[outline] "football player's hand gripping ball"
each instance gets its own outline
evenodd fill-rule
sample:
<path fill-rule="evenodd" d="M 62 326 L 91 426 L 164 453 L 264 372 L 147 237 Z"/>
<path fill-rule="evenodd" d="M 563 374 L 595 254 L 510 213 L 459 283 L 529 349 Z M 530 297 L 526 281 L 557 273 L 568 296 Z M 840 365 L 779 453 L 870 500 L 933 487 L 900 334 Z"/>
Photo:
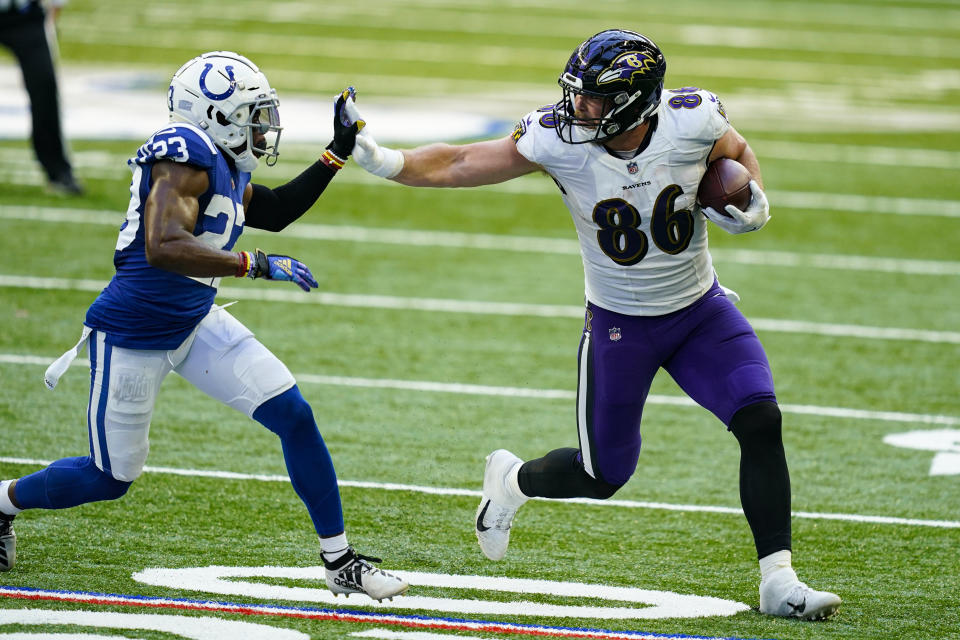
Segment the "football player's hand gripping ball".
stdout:
<path fill-rule="evenodd" d="M 333 140 L 325 147 L 341 159 L 346 160 L 352 153 L 358 132 L 365 126 L 365 122 L 358 117 L 351 118 L 347 109 L 347 105 L 353 105 L 356 94 L 354 87 L 349 87 L 338 95 L 334 103 L 334 112 L 333 125 L 334 135 Z"/>
<path fill-rule="evenodd" d="M 289 256 L 273 254 L 266 254 L 258 248 L 254 254 L 247 252 L 241 252 L 241 258 L 248 265 L 245 273 L 240 274 L 252 279 L 261 278 L 272 280 L 288 281 L 293 282 L 305 291 L 318 287 L 318 284 L 307 266 L 299 261 Z"/>
<path fill-rule="evenodd" d="M 738 234 L 761 229 L 770 219 L 768 200 L 763 191 L 755 180 L 750 180 L 750 187 L 752 196 L 750 203 L 745 210 L 741 210 L 735 206 L 730 204 L 726 205 L 725 210 L 729 216 L 724 215 L 709 207 L 705 207 L 701 210 L 709 219 L 722 228 L 732 234 Z"/>

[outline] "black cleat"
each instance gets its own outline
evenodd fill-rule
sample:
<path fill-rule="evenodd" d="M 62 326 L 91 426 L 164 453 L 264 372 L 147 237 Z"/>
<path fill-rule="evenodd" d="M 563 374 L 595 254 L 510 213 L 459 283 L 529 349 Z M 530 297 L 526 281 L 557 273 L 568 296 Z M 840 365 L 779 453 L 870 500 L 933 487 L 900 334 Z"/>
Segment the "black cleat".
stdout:
<path fill-rule="evenodd" d="M 13 521 L 15 516 L 10 516 L 0 513 L 0 571 L 9 571 L 15 565 L 16 557 L 16 536 L 12 526 Z"/>

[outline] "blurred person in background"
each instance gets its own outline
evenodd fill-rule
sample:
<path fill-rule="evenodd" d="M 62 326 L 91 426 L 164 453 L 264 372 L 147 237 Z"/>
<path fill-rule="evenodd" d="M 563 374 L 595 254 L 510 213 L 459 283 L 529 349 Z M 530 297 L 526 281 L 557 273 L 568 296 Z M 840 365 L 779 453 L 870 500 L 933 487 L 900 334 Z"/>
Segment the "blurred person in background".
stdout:
<path fill-rule="evenodd" d="M 37 159 L 43 167 L 50 190 L 60 194 L 78 196 L 83 194 L 83 188 L 76 178 L 68 154 L 68 147 L 63 135 L 55 58 L 57 49 L 54 23 L 67 0 L 50 0 L 46 5 L 38 0 L 0 0 L 0 43 L 11 51 L 18 61 L 30 102 L 31 116 L 31 139 Z"/>
<path fill-rule="evenodd" d="M 16 58 L 23 76 L 23 83 L 30 98 L 31 136 L 34 152 L 44 171 L 51 191 L 67 195 L 78 196 L 83 194 L 83 188 L 74 176 L 60 119 L 60 98 L 57 86 L 57 74 L 54 62 L 57 47 L 54 23 L 67 0 L 49 0 L 48 7 L 38 0 L 0 0 L 0 41 Z"/>

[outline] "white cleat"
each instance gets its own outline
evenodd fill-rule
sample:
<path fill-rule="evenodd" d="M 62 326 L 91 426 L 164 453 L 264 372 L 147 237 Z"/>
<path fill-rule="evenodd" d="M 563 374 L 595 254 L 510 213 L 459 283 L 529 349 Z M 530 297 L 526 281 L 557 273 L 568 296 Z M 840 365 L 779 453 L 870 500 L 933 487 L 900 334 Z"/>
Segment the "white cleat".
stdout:
<path fill-rule="evenodd" d="M 840 597 L 833 593 L 822 591 L 817 591 L 800 581 L 796 579 L 784 582 L 769 581 L 760 583 L 760 611 L 764 614 L 783 617 L 793 617 L 805 620 L 823 620 L 833 615 L 837 612 L 842 601 Z"/>
<path fill-rule="evenodd" d="M 372 563 L 380 563 L 381 559 L 360 555 L 350 548 L 346 554 L 332 563 L 324 561 L 326 572 L 326 584 L 336 597 L 342 594 L 348 596 L 353 593 L 363 593 L 375 600 L 391 599 L 395 596 L 404 594 L 409 589 L 409 584 L 399 577 L 375 567 Z"/>
<path fill-rule="evenodd" d="M 527 498 L 517 498 L 508 491 L 506 482 L 508 475 L 515 466 L 522 463 L 521 459 L 508 451 L 501 449 L 493 452 L 487 456 L 483 485 L 482 498 L 476 513 L 475 530 L 480 548 L 486 557 L 492 560 L 501 560 L 505 555 L 509 542 L 511 524 L 518 508 L 526 502 Z"/>
<path fill-rule="evenodd" d="M 0 513 L 0 571 L 9 571 L 14 567 L 16 560 L 16 536 L 12 526 L 14 516 L 10 516 Z"/>

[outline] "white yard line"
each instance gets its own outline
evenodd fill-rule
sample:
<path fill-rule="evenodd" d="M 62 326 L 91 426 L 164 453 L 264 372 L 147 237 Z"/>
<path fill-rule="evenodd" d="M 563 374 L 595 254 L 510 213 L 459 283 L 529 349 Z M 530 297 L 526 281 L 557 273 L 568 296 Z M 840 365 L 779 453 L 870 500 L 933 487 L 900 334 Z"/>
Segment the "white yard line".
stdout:
<path fill-rule="evenodd" d="M 960 218 L 960 200 L 879 196 L 839 193 L 773 190 L 767 191 L 772 207 L 813 211 L 844 211 L 860 213 Z M 844 145 L 825 145 L 767 141 L 760 141 L 758 148 L 770 145 L 773 156 L 813 161 L 820 155 L 833 162 L 848 162 L 852 164 L 895 164 L 902 157 L 910 166 L 955 169 L 960 167 L 960 153 L 947 151 Z M 0 148 L 0 182 L 23 184 L 44 184 L 44 177 L 27 150 Z M 101 178 L 129 178 L 125 155 L 97 152 L 77 152 L 75 159 L 81 176 Z M 479 188 L 486 191 L 540 195 L 554 195 L 559 192 L 553 181 L 537 175 Z M 263 179 L 288 179 L 300 174 L 303 168 L 300 156 L 298 148 L 291 161 L 262 172 Z M 397 183 L 374 177 L 356 169 L 344 171 L 338 178 L 338 182 L 398 187 Z"/>
<path fill-rule="evenodd" d="M 442 231 L 412 230 L 344 225 L 326 225 L 300 222 L 289 229 L 296 238 L 338 242 L 377 243 L 406 246 L 455 248 L 566 255 L 579 255 L 579 243 L 571 239 Z M 960 275 L 960 262 L 954 261 L 903 259 L 837 254 L 823 254 L 765 250 L 721 249 L 714 248 L 710 251 L 718 263 L 795 267 L 811 267 L 829 269 L 919 275 L 952 276 Z M 0 205 L 0 219 L 54 223 L 93 224 L 118 228 L 124 217 L 119 211 L 11 205 Z M 255 229 L 246 229 L 245 233 L 255 234 L 262 233 Z"/>
<path fill-rule="evenodd" d="M 802 519 L 825 520 L 904 526 L 914 526 L 951 529 L 960 528 L 960 521 L 921 519 L 859 514 L 829 513 L 794 511 L 793 517 Z M 611 499 L 605 501 L 582 498 L 550 501 L 557 503 L 583 504 L 609 508 L 613 507 L 661 510 L 683 512 L 693 512 L 743 515 L 742 509 L 737 507 L 679 504 Z M 290 482 L 287 475 L 253 474 L 214 470 L 204 470 L 148 466 L 143 467 L 145 472 L 190 477 L 199 477 L 225 480 L 275 482 Z M 456 488 L 346 480 L 340 479 L 337 484 L 344 487 L 391 491 L 403 491 L 430 495 L 480 497 L 482 491 Z M 53 461 L 48 460 L 12 457 L 0 457 L 1 463 L 41 466 L 49 465 Z"/>
<path fill-rule="evenodd" d="M 422 381 L 332 376 L 300 373 L 295 375 L 299 383 L 366 388 L 386 388 L 407 391 L 463 394 L 555 400 L 573 400 L 576 393 L 569 390 L 524 388 Z M 960 425 L 960 417 L 887 411 L 877 411 L 835 407 L 783 404 L 780 409 L 785 413 L 791 413 L 883 422 L 913 423 L 954 426 Z M 960 528 L 960 522 L 852 514 L 822 513 L 799 511 L 793 514 L 798 518 L 945 528 Z M 565 502 L 611 507 L 640 508 L 675 511 L 743 514 L 740 508 L 703 505 L 688 505 L 622 500 L 599 501 L 586 499 L 572 499 Z M 396 491 L 408 491 L 434 495 L 481 496 L 479 491 L 454 488 L 360 481 L 339 480 L 340 486 Z M 213 470 L 198 470 L 147 466 L 146 471 L 157 473 L 236 480 L 251 480 L 275 482 L 288 482 L 287 476 L 264 474 L 251 474 Z M 51 356 L 0 354 L 0 364 L 39 366 L 48 366 L 55 358 Z M 694 407 L 698 406 L 687 397 L 652 394 L 648 398 L 649 404 Z M 0 462 L 31 465 L 47 465 L 50 461 L 0 456 Z M 89 362 L 82 359 L 75 360 L 73 366 L 89 368 Z"/>
<path fill-rule="evenodd" d="M 390 389 L 406 391 L 552 400 L 572 400 L 576 398 L 574 390 L 512 387 L 443 382 L 381 378 L 370 378 L 299 373 L 295 375 L 299 383 L 346 387 Z M 846 419 L 948 426 L 960 426 L 960 417 L 943 415 L 857 409 L 853 408 L 790 404 L 780 404 L 783 413 L 820 416 Z M 46 356 L 11 354 L 0 354 L 0 364 L 39 366 L 49 366 L 56 356 Z M 659 394 L 650 394 L 647 400 L 649 404 L 696 408 L 698 406 L 688 396 L 671 396 Z M 73 362 L 73 366 L 89 367 L 89 361 L 79 358 Z"/>
<path fill-rule="evenodd" d="M 729 17 L 729 9 L 708 2 L 644 7 L 644 32 L 652 36 L 661 46 L 672 45 L 671 56 L 684 55 L 683 45 L 770 49 L 791 51 L 804 50 L 861 53 L 879 39 L 890 39 L 892 48 L 905 50 L 903 56 L 956 57 L 958 53 L 950 48 L 955 39 L 924 34 L 921 38 L 903 32 L 911 28 L 929 31 L 943 26 L 952 16 L 946 11 L 955 7 L 949 0 L 941 0 L 941 11 L 931 11 L 932 2 L 924 1 L 927 6 L 914 8 L 840 5 L 819 6 L 817 24 L 855 25 L 858 29 L 846 31 L 840 40 L 832 29 L 810 29 L 810 8 L 802 3 L 778 3 L 776 20 L 760 21 L 754 26 L 722 26 L 719 14 Z M 584 15 L 543 15 L 544 2 L 510 2 L 509 20 L 485 3 L 418 1 L 412 2 L 365 2 L 363 11 L 329 11 L 323 4 L 297 3 L 278 3 L 265 7 L 258 3 L 232 3 L 230 12 L 224 12 L 217 7 L 200 5 L 192 8 L 195 24 L 207 26 L 266 19 L 310 25 L 340 26 L 340 32 L 361 34 L 373 27 L 416 30 L 446 29 L 475 34 L 520 36 L 517 49 L 522 49 L 523 38 L 531 35 L 530 24 L 536 24 L 538 33 L 574 38 L 575 43 L 584 37 Z M 153 3 L 144 9 L 139 21 L 127 20 L 111 27 L 125 27 L 134 35 L 157 25 L 177 28 L 197 38 L 196 31 L 183 23 L 182 13 L 174 6 Z M 64 14 L 63 20 L 74 17 L 65 27 L 66 37 L 82 27 L 98 23 L 94 16 L 81 13 Z M 628 1 L 614 2 L 607 1 L 603 7 L 608 11 L 635 9 Z M 463 51 L 457 49 L 457 42 L 444 43 L 452 60 Z M 398 39 L 397 46 L 413 46 L 433 43 Z M 359 37 L 352 50 L 369 51 L 367 42 Z M 208 41 L 215 33 L 205 27 L 202 31 Z M 566 3 L 566 7 L 576 7 L 578 3 Z M 564 3 L 548 3 L 559 8 Z"/>
<path fill-rule="evenodd" d="M 841 163 L 858 165 L 876 165 L 896 167 L 911 167 L 960 170 L 960 153 L 953 151 L 929 149 L 830 144 L 822 143 L 804 143 L 773 140 L 760 137 L 751 137 L 750 144 L 760 158 L 773 158 L 796 161 Z"/>
<path fill-rule="evenodd" d="M 817 163 L 828 162 L 858 165 L 925 168 L 953 170 L 960 169 L 960 152 L 951 150 L 863 145 L 799 142 L 773 139 L 757 135 L 750 138 L 750 143 L 760 158 L 770 158 Z M 126 160 L 129 154 L 94 150 L 74 151 L 74 164 L 82 170 L 93 169 L 111 170 L 118 175 L 127 175 Z M 315 146 L 295 141 L 284 145 L 284 164 L 295 165 L 286 167 L 293 175 L 297 175 L 302 164 L 316 160 Z M 30 149 L 0 148 L 0 163 L 9 164 L 11 169 L 33 155 Z M 269 169 L 271 176 L 285 169 L 283 164 Z M 370 178 L 371 182 L 389 183 L 379 178 Z M 131 153 L 136 146 L 131 143 Z M 347 174 L 354 173 L 348 169 Z"/>
<path fill-rule="evenodd" d="M 365 308 L 545 318 L 582 318 L 584 314 L 583 306 L 498 302 L 356 294 L 315 291 L 308 293 L 277 288 L 220 286 L 218 294 L 220 299 L 249 300 L 357 308 Z M 819 335 L 859 339 L 898 340 L 945 344 L 960 344 L 960 332 L 828 323 L 820 323 L 768 318 L 751 318 L 750 322 L 757 330 L 782 333 Z M 0 274 L 0 287 L 53 290 L 100 292 L 108 282 L 100 280 L 34 277 Z"/>
<path fill-rule="evenodd" d="M 836 193 L 789 191 L 774 190 L 766 191 L 774 210 L 793 209 L 818 213 L 831 212 L 867 213 L 873 215 L 891 215 L 960 218 L 960 200 L 891 197 Z M 532 195 L 553 195 L 558 193 L 556 185 L 551 181 L 534 176 L 476 188 L 490 192 Z M 35 166 L 22 164 L 28 155 L 21 153 L 19 161 L 6 160 L 0 152 L 0 183 L 39 185 L 44 184 L 44 178 Z M 342 183 L 377 185 L 381 187 L 401 187 L 398 183 L 377 178 L 356 170 L 344 172 L 337 180 Z M 97 165 L 89 169 L 79 171 L 81 177 L 107 179 L 122 176 L 129 179 L 126 171 Z M 303 167 L 286 165 L 271 172 L 270 179 L 291 179 L 299 175 Z"/>

